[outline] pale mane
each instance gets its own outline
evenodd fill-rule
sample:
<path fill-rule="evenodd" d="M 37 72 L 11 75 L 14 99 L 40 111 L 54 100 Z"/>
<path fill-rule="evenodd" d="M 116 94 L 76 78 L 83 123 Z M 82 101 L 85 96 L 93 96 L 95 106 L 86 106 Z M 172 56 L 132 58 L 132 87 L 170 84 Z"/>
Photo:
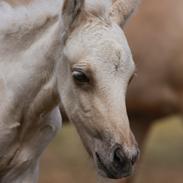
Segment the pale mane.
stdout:
<path fill-rule="evenodd" d="M 4 1 L 0 1 L 0 36 L 4 34 L 12 33 L 28 29 L 29 30 L 40 25 L 44 24 L 44 23 L 47 19 L 55 16 L 58 15 L 61 10 L 63 0 L 34 0 L 29 4 L 25 6 L 25 5 L 13 7 L 11 5 Z"/>
<path fill-rule="evenodd" d="M 1 2 L 0 0 L 0 38 L 4 35 L 6 34 L 18 32 L 22 31 L 27 32 L 32 29 L 36 27 L 38 27 L 44 24 L 47 20 L 48 19 L 57 15 L 61 14 L 62 6 L 64 0 L 33 0 L 30 4 L 26 5 L 23 5 L 14 7 L 7 3 L 6 0 L 2 0 Z M 111 0 L 86 0 L 85 5 L 85 9 L 86 11 L 94 14 L 97 16 L 105 16 L 105 14 L 111 5 Z"/>

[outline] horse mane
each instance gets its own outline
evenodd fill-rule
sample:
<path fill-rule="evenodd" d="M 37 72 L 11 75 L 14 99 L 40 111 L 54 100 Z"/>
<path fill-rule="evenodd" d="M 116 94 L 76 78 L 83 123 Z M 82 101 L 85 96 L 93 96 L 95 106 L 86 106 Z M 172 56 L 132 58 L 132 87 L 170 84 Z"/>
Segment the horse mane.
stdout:
<path fill-rule="evenodd" d="M 13 33 L 21 32 L 25 34 L 29 31 L 44 24 L 46 21 L 60 14 L 61 12 L 62 5 L 64 0 L 33 0 L 29 3 L 26 5 L 21 5 L 13 7 L 13 6 L 4 0 L 0 2 L 0 37 Z M 85 7 L 85 11 L 95 16 L 101 17 L 105 17 L 106 13 L 112 2 L 111 0 L 86 0 Z"/>
<path fill-rule="evenodd" d="M 26 5 L 21 5 L 13 7 L 13 6 L 4 1 L 0 1 L 0 37 L 4 34 L 17 33 L 15 32 L 22 31 L 27 32 L 27 31 L 39 26 L 43 24 L 49 19 L 58 15 L 61 10 L 63 0 L 37 0 L 33 0 L 32 2 Z"/>

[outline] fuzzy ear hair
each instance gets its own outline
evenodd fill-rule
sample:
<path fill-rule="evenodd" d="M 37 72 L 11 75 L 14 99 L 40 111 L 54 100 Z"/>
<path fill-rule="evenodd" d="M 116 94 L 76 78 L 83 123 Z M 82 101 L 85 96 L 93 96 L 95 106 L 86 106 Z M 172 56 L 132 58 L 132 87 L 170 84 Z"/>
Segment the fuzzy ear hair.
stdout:
<path fill-rule="evenodd" d="M 111 18 L 112 18 L 113 22 L 114 21 L 122 27 L 126 22 L 128 18 L 129 18 L 136 8 L 139 2 L 139 0 L 112 0 L 113 3 L 109 13 Z"/>
<path fill-rule="evenodd" d="M 69 28 L 73 23 L 82 10 L 83 8 L 84 10 L 84 4 L 85 0 L 64 0 L 64 2 L 62 10 L 62 14 L 64 26 L 67 28 Z"/>

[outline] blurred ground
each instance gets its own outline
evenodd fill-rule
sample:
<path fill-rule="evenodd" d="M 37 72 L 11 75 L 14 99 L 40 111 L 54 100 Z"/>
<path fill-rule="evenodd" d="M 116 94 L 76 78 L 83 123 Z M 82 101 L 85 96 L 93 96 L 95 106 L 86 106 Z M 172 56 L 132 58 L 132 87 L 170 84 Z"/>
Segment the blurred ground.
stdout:
<path fill-rule="evenodd" d="M 137 183 L 183 183 L 183 124 L 179 117 L 173 117 L 171 118 L 163 119 L 161 123 L 157 122 L 154 126 L 149 136 L 146 146 L 142 165 L 137 177 Z M 97 183 L 97 175 L 95 174 L 94 167 L 90 161 L 89 158 L 80 142 L 80 140 L 77 135 L 73 127 L 67 124 L 64 128 L 54 141 L 49 147 L 42 160 L 41 168 L 41 172 L 40 183 Z"/>

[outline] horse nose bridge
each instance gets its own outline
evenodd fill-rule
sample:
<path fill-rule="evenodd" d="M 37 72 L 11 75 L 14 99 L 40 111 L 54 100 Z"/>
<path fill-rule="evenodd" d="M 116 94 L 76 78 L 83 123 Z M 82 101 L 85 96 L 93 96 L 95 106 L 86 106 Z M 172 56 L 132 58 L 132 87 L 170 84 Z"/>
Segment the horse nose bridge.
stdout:
<path fill-rule="evenodd" d="M 113 100 L 108 107 L 109 107 L 109 114 L 112 116 L 109 116 L 113 119 L 114 123 L 115 121 L 122 125 L 126 128 L 127 127 L 129 127 L 129 121 L 127 113 L 126 105 L 125 100 L 124 98 L 119 99 L 121 98 L 114 100 Z"/>
<path fill-rule="evenodd" d="M 95 107 L 93 111 L 93 116 L 94 120 L 98 121 L 98 123 L 95 123 L 98 131 L 104 131 L 104 134 L 107 134 L 106 133 L 114 138 L 115 141 L 119 141 L 119 142 L 123 140 L 125 141 L 130 138 L 131 131 L 129 123 L 129 121 L 126 109 L 125 98 L 124 101 L 121 99 L 116 103 L 117 100 L 115 100 L 111 101 L 111 98 L 114 99 L 114 97 L 109 98 L 109 95 L 106 100 L 105 96 L 101 98 L 99 97 L 98 96 L 94 102 Z"/>
<path fill-rule="evenodd" d="M 125 146 L 129 148 L 130 149 L 137 146 L 137 143 L 134 135 L 130 127 L 128 117 L 123 117 L 119 116 L 117 119 L 115 116 L 111 122 L 110 128 L 110 132 L 112 135 L 115 142 Z"/>
<path fill-rule="evenodd" d="M 127 149 L 129 149 L 133 148 L 137 146 L 137 143 L 134 137 L 133 133 L 132 133 L 130 128 L 126 129 L 124 129 L 116 131 L 116 135 L 115 139 L 116 137 L 116 142 L 120 144 L 125 147 L 127 147 Z"/>
<path fill-rule="evenodd" d="M 114 129 L 112 128 L 116 129 L 117 133 L 118 131 L 121 132 L 122 134 L 126 133 L 129 133 L 130 132 L 130 128 L 129 121 L 127 113 L 125 109 L 116 110 L 112 109 L 114 110 L 112 111 L 108 114 L 108 118 L 107 119 L 111 121 L 111 128 Z"/>

